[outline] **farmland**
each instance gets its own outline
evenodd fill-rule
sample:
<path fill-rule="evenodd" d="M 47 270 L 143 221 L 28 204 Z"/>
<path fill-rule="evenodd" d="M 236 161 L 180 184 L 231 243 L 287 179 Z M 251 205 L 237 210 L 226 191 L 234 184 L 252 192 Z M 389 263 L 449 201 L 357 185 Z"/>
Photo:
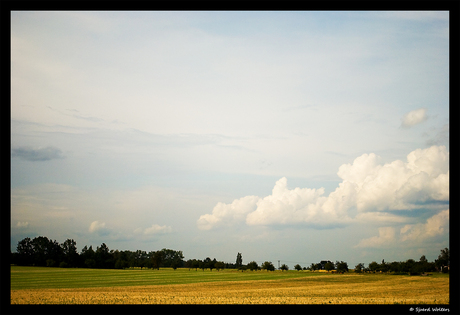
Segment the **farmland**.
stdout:
<path fill-rule="evenodd" d="M 263 271 L 253 271 L 239 272 L 235 270 L 209 271 L 182 269 L 173 270 L 168 268 L 158 270 L 144 269 L 129 269 L 121 270 L 66 268 L 23 267 L 11 266 L 11 304 L 449 304 L 449 277 L 445 274 L 434 274 L 428 277 L 399 275 L 369 274 L 336 274 L 302 271 L 273 272 Z"/>

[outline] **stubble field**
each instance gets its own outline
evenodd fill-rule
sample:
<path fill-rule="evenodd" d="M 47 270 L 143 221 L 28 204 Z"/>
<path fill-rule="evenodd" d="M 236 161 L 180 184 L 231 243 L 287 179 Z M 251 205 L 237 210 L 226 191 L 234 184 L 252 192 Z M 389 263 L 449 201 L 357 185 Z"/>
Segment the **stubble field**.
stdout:
<path fill-rule="evenodd" d="M 252 271 L 239 272 L 232 270 L 219 271 L 178 269 L 142 270 L 112 270 L 23 267 L 11 266 L 11 304 L 449 304 L 449 276 L 444 274 L 434 274 L 428 277 L 418 276 L 372 274 L 333 274 L 302 271 L 275 272 L 259 271 Z"/>

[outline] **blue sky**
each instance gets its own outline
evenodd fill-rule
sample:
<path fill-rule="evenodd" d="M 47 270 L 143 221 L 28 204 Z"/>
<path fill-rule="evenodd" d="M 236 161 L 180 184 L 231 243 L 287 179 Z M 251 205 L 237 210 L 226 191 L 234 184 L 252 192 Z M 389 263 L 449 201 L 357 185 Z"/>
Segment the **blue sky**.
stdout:
<path fill-rule="evenodd" d="M 21 238 L 43 235 L 62 242 L 69 237 L 75 239 L 78 246 L 107 244 L 110 249 L 151 250 L 170 248 L 183 251 L 185 258 L 215 258 L 233 263 L 238 252 L 243 253 L 243 262 L 277 260 L 305 265 L 325 259 L 347 261 L 352 267 L 360 262 L 403 260 L 425 255 L 431 262 L 449 242 L 449 71 L 449 12 L 282 11 L 246 12 L 179 11 L 169 12 L 24 11 L 11 13 L 11 247 L 13 251 Z"/>

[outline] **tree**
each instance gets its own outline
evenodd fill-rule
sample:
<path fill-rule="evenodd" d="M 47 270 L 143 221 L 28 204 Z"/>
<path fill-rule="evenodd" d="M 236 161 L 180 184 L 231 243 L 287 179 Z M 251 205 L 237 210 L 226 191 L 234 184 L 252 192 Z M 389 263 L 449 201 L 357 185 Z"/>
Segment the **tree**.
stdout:
<path fill-rule="evenodd" d="M 211 257 L 208 257 L 203 260 L 203 265 L 205 269 L 209 269 L 207 268 L 211 269 L 212 272 L 212 262 L 210 258 Z"/>
<path fill-rule="evenodd" d="M 152 268 L 159 270 L 159 269 L 162 264 L 164 255 L 163 251 L 158 251 L 154 252 L 151 258 L 152 262 Z"/>
<path fill-rule="evenodd" d="M 356 273 L 360 273 L 362 272 L 364 268 L 364 264 L 362 263 L 358 263 L 360 264 L 356 265 L 354 270 Z"/>
<path fill-rule="evenodd" d="M 80 257 L 81 262 L 82 265 L 87 267 L 88 268 L 94 268 L 96 265 L 95 257 L 95 253 L 91 245 L 88 249 L 86 245 L 85 245 L 81 252 Z"/>
<path fill-rule="evenodd" d="M 99 268 L 113 268 L 115 264 L 111 264 L 111 257 L 110 252 L 108 246 L 104 243 L 102 243 L 101 246 L 96 248 L 95 255 L 96 267 Z"/>
<path fill-rule="evenodd" d="M 238 252 L 236 260 L 236 268 L 240 268 L 242 265 L 242 254 Z"/>
<path fill-rule="evenodd" d="M 421 263 L 425 263 L 428 262 L 425 256 L 426 255 L 422 255 L 419 260 Z"/>
<path fill-rule="evenodd" d="M 450 263 L 450 256 L 449 249 L 447 248 L 443 249 L 442 249 L 440 254 L 436 260 L 435 261 L 435 265 L 437 269 L 443 272 L 448 272 L 449 267 Z"/>
<path fill-rule="evenodd" d="M 348 264 L 346 262 L 342 261 L 337 261 L 336 264 L 336 268 L 337 272 L 344 273 L 344 272 L 348 272 Z"/>
<path fill-rule="evenodd" d="M 285 271 L 289 270 L 289 268 L 286 264 L 284 264 L 279 268 L 283 271 Z"/>
<path fill-rule="evenodd" d="M 178 251 L 170 249 L 163 248 L 161 251 L 163 256 L 162 257 L 162 266 L 165 267 L 181 267 L 183 263 L 183 259 L 184 257 L 182 253 L 182 251 Z"/>
<path fill-rule="evenodd" d="M 147 265 L 147 261 L 148 257 L 147 252 L 140 250 L 136 250 L 136 252 L 134 252 L 131 258 L 131 266 L 134 267 L 140 267 L 141 269 Z"/>
<path fill-rule="evenodd" d="M 394 261 L 396 262 L 391 262 L 389 265 L 389 271 L 391 272 L 398 273 L 402 272 L 402 267 L 400 262 L 398 262 Z"/>
<path fill-rule="evenodd" d="M 332 262 L 328 261 L 325 265 L 325 267 L 324 265 L 325 270 L 329 272 L 329 271 L 334 270 L 334 264 Z"/>
<path fill-rule="evenodd" d="M 59 265 L 60 268 L 68 268 L 69 266 L 69 264 L 64 261 L 62 261 Z"/>
<path fill-rule="evenodd" d="M 407 262 L 402 262 L 401 265 L 401 270 L 402 272 L 411 274 L 413 272 L 412 268 L 414 267 L 415 261 L 413 259 L 409 259 L 405 261 Z"/>
<path fill-rule="evenodd" d="M 382 262 L 379 267 L 378 270 L 382 272 L 386 272 L 385 273 L 389 271 L 389 265 L 386 263 L 385 262 L 383 258 Z"/>
<path fill-rule="evenodd" d="M 33 263 L 33 259 L 34 251 L 32 241 L 29 237 L 27 237 L 22 240 L 18 242 L 17 249 L 16 248 L 18 255 L 18 265 L 30 265 Z"/>
<path fill-rule="evenodd" d="M 63 257 L 63 261 L 67 263 L 69 265 L 67 266 L 76 267 L 78 264 L 78 254 L 77 250 L 76 243 L 73 239 L 68 239 L 63 243 L 61 245 Z"/>
<path fill-rule="evenodd" d="M 113 258 L 115 262 L 114 268 L 117 269 L 124 269 L 129 267 L 129 261 L 128 257 L 129 251 L 121 251 L 115 250 L 113 254 Z"/>
<path fill-rule="evenodd" d="M 185 261 L 184 266 L 185 267 L 189 269 L 189 270 L 192 269 L 192 259 L 187 259 L 189 260 Z"/>
<path fill-rule="evenodd" d="M 302 267 L 298 264 L 297 264 L 293 267 L 298 271 L 302 270 Z"/>
<path fill-rule="evenodd" d="M 47 259 L 46 262 L 46 266 L 49 267 L 55 267 L 56 265 L 56 261 L 55 261 L 52 259 Z"/>
<path fill-rule="evenodd" d="M 379 264 L 377 262 L 373 261 L 369 264 L 369 266 L 368 267 L 371 272 L 375 273 L 379 268 Z"/>
<path fill-rule="evenodd" d="M 256 263 L 258 262 L 253 261 L 247 264 L 247 268 L 251 270 L 251 271 L 256 270 L 256 272 L 259 268 L 258 264 Z"/>
<path fill-rule="evenodd" d="M 225 265 L 223 262 L 219 261 L 215 263 L 215 267 L 217 270 L 218 272 L 220 269 L 224 269 Z"/>
<path fill-rule="evenodd" d="M 275 269 L 274 264 L 273 266 L 272 262 L 265 261 L 262 265 L 261 268 L 262 269 L 269 271 L 274 271 Z"/>
<path fill-rule="evenodd" d="M 181 262 L 179 260 L 175 260 L 171 263 L 171 268 L 172 266 L 173 270 L 175 270 L 179 267 L 181 267 Z"/>
<path fill-rule="evenodd" d="M 197 272 L 197 267 L 198 269 L 200 265 L 198 260 L 194 259 L 193 258 L 192 264 L 192 268 L 195 268 Z"/>
<path fill-rule="evenodd" d="M 39 266 L 46 266 L 46 260 L 51 259 L 55 260 L 57 262 L 61 260 L 62 252 L 59 244 L 57 241 L 53 241 L 47 238 L 48 237 L 38 236 L 31 241 L 32 251 L 33 249 L 32 264 Z"/>
<path fill-rule="evenodd" d="M 216 265 L 217 261 L 215 258 L 212 260 L 209 258 L 207 258 L 206 261 L 207 268 L 209 268 L 211 272 L 215 267 L 215 263 Z"/>

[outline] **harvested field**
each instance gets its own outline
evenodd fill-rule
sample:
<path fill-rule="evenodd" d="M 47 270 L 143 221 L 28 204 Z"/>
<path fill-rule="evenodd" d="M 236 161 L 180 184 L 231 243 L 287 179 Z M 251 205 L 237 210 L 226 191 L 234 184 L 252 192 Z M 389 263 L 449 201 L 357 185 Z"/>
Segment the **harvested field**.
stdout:
<path fill-rule="evenodd" d="M 96 287 L 51 288 L 41 289 L 11 289 L 11 304 L 18 304 L 449 304 L 449 278 L 445 276 L 424 277 L 416 276 L 368 275 L 346 274 L 342 275 L 298 272 L 283 273 L 277 272 L 285 277 L 274 280 L 243 280 L 247 277 L 251 277 L 251 272 L 241 273 L 235 273 L 222 271 L 213 273 L 214 281 L 193 283 Z M 142 271 L 146 274 L 157 272 L 157 276 L 162 272 L 164 277 L 178 276 L 173 271 Z M 228 275 L 240 277 L 238 281 L 221 281 Z M 195 271 L 180 271 L 185 274 L 198 275 Z M 212 272 L 201 273 L 204 277 Z M 252 276 L 259 274 L 263 272 L 253 272 Z M 267 277 L 275 274 L 267 273 Z M 128 275 L 130 270 L 124 270 Z"/>

